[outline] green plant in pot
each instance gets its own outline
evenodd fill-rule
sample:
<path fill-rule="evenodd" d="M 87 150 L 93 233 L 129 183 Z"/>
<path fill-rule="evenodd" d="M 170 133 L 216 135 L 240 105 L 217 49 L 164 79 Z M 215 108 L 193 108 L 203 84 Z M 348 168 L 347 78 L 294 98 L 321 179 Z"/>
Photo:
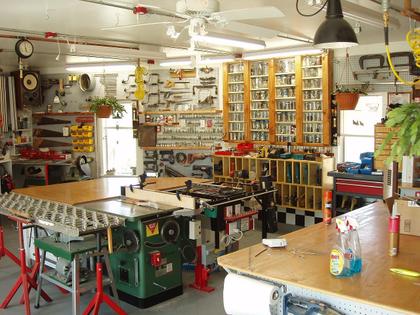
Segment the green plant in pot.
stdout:
<path fill-rule="evenodd" d="M 119 103 L 115 97 L 108 97 L 94 97 L 90 104 L 90 111 L 95 112 L 98 118 L 108 118 L 112 115 L 117 118 L 121 118 L 126 111 L 124 107 Z"/>
<path fill-rule="evenodd" d="M 381 145 L 375 153 L 375 156 L 379 156 L 391 141 L 394 136 L 398 138 L 392 145 L 390 154 L 386 161 L 388 163 L 395 161 L 400 162 L 403 156 L 420 156 L 420 103 L 408 103 L 390 111 L 387 115 L 387 119 L 385 126 L 393 129 L 389 132 Z"/>
<path fill-rule="evenodd" d="M 364 89 L 352 88 L 345 88 L 347 87 L 337 85 L 334 93 L 335 95 L 335 100 L 340 110 L 354 110 L 357 105 L 360 95 L 366 95 L 366 93 Z"/>

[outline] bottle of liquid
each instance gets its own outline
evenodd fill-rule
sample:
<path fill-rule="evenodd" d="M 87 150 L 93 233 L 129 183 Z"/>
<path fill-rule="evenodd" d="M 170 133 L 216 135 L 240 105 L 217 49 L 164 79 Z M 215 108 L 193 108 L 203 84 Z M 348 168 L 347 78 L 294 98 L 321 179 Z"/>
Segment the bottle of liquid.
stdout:
<path fill-rule="evenodd" d="M 353 254 L 350 248 L 348 228 L 343 220 L 339 219 L 336 219 L 336 227 L 338 231 L 337 243 L 336 244 L 331 251 L 330 256 L 330 273 L 338 278 L 351 277 L 353 274 L 351 266 L 352 262 Z"/>
<path fill-rule="evenodd" d="M 351 268 L 353 273 L 355 274 L 361 272 L 362 268 L 362 254 L 360 242 L 358 232 L 357 230 L 358 226 L 357 221 L 352 218 L 348 218 L 347 220 L 347 224 L 349 228 L 349 248 L 351 251 L 353 255 L 351 262 Z"/>

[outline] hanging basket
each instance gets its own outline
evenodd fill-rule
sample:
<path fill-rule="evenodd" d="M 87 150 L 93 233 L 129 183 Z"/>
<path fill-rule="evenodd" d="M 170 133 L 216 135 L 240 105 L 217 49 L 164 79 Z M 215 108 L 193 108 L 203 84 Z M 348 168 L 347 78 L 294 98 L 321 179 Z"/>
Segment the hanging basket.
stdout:
<path fill-rule="evenodd" d="M 336 92 L 335 99 L 339 109 L 342 110 L 353 110 L 356 108 L 360 95 L 359 93 L 341 92 L 337 93 Z"/>
<path fill-rule="evenodd" d="M 110 117 L 112 112 L 112 108 L 111 106 L 107 106 L 103 105 L 104 106 L 100 106 L 97 112 L 96 111 L 97 118 L 108 118 Z"/>

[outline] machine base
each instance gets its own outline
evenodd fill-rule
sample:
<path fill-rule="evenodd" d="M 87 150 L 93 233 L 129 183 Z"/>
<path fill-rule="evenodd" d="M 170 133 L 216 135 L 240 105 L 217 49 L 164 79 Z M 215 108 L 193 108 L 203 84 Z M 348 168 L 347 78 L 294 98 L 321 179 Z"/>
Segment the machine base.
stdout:
<path fill-rule="evenodd" d="M 118 290 L 119 299 L 139 308 L 147 308 L 155 305 L 162 302 L 183 294 L 183 286 L 181 285 L 168 290 L 167 290 L 157 295 L 152 296 L 147 298 L 139 298 L 135 296 L 126 293 L 122 291 Z"/>

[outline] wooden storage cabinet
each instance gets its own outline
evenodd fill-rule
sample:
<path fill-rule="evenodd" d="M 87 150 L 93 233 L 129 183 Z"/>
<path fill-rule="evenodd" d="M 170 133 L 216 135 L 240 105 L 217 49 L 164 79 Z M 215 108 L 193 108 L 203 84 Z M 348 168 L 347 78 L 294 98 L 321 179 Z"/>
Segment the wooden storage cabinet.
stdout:
<path fill-rule="evenodd" d="M 327 175 L 327 172 L 332 170 L 334 165 L 334 158 L 325 158 L 319 161 L 313 161 L 289 159 L 266 159 L 245 157 L 229 156 L 223 156 L 213 155 L 214 173 L 214 182 L 223 182 L 234 185 L 240 182 L 248 182 L 259 179 L 262 175 L 271 175 L 273 179 L 273 183 L 277 190 L 277 204 L 283 208 L 291 208 L 308 211 L 318 211 L 322 210 L 322 197 L 323 187 L 329 184 L 331 180 Z M 240 171 L 249 173 L 247 178 L 241 178 Z"/>
<path fill-rule="evenodd" d="M 296 87 L 296 82 L 295 58 L 278 59 L 274 61 L 275 75 L 275 143 L 297 143 L 296 134 L 296 127 L 297 119 L 296 115 L 297 111 L 297 105 L 296 96 L 297 92 Z"/>
<path fill-rule="evenodd" d="M 269 131 L 269 120 L 270 110 L 269 106 L 270 102 L 269 95 L 269 61 L 257 61 L 250 63 L 250 103 L 251 141 L 256 142 L 268 142 L 270 134 Z"/>
<path fill-rule="evenodd" d="M 387 137 L 388 133 L 392 131 L 392 128 L 388 127 L 387 127 L 383 124 L 376 124 L 374 130 L 375 152 L 379 149 L 383 142 L 386 137 Z M 397 139 L 398 141 L 398 137 L 394 136 L 391 140 L 391 141 L 384 149 L 379 156 L 375 157 L 374 160 L 374 169 L 383 170 L 385 167 L 385 161 L 388 157 L 390 154 L 392 149 L 391 148 L 393 144 Z M 402 171 L 402 163 L 398 163 L 399 165 L 399 171 Z"/>
<path fill-rule="evenodd" d="M 285 58 L 253 61 L 247 61 L 225 64 L 224 69 L 224 117 L 225 141 L 231 142 L 248 141 L 264 144 L 274 144 L 283 145 L 290 143 L 294 145 L 315 146 L 331 146 L 331 100 L 332 80 L 331 53 L 326 54 L 289 57 Z"/>
<path fill-rule="evenodd" d="M 247 119 L 245 101 L 246 103 L 246 94 L 249 95 L 249 91 L 246 91 L 246 85 L 245 78 L 248 64 L 245 62 L 237 62 L 239 63 L 225 64 L 224 71 L 225 76 L 224 81 L 225 90 L 224 97 L 224 116 L 225 136 L 224 140 L 229 142 L 242 141 L 246 140 L 247 129 L 246 126 Z"/>

